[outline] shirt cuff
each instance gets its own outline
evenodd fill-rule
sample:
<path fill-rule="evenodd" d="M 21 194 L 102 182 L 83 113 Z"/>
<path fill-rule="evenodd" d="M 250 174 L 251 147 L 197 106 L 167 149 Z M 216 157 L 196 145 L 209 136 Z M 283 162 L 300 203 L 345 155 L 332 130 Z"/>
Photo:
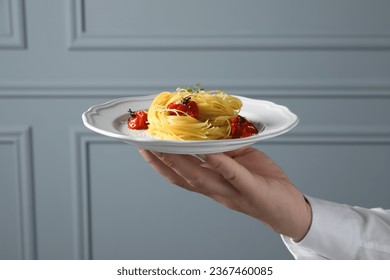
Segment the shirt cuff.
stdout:
<path fill-rule="evenodd" d="M 282 236 L 283 241 L 292 254 L 297 259 L 354 259 L 356 255 L 360 240 L 359 236 L 358 225 L 358 218 L 355 212 L 351 210 L 350 206 L 335 203 L 306 196 L 307 201 L 310 203 L 312 210 L 312 222 L 309 230 L 304 239 L 297 243 L 288 237 Z"/>

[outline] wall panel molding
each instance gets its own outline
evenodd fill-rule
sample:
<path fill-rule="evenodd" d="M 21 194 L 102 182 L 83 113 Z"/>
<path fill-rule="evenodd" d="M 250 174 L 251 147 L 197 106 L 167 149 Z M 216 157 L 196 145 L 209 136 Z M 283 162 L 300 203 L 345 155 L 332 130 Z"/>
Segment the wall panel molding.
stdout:
<path fill-rule="evenodd" d="M 260 143 L 259 145 L 265 144 L 276 145 L 280 144 L 285 145 L 390 145 L 390 127 L 386 127 L 378 126 L 379 127 L 365 125 L 363 126 L 323 126 L 317 125 L 319 126 L 304 126 L 298 127 L 287 133 L 279 137 L 276 137 Z"/>
<path fill-rule="evenodd" d="M 77 204 L 72 207 L 75 211 L 73 216 L 74 220 L 74 259 L 92 259 L 93 255 L 92 240 L 93 236 L 92 229 L 92 214 L 90 192 L 91 188 L 90 181 L 89 152 L 89 146 L 96 143 L 122 144 L 120 143 L 122 142 L 113 140 L 107 137 L 102 137 L 102 136 L 82 128 L 78 127 L 71 129 L 71 153 L 72 157 L 71 162 L 73 172 L 72 177 L 74 198 L 72 201 Z"/>
<path fill-rule="evenodd" d="M 71 163 L 73 172 L 72 176 L 73 180 L 74 198 L 75 204 L 74 223 L 75 232 L 74 257 L 77 259 L 93 259 L 93 250 L 92 241 L 93 237 L 92 226 L 91 191 L 90 164 L 90 145 L 97 144 L 124 145 L 129 145 L 117 140 L 103 136 L 81 127 L 75 127 L 71 129 L 72 145 L 72 159 Z M 259 148 L 263 145 L 375 145 L 390 146 L 390 127 L 371 127 L 367 126 L 357 127 L 344 127 L 330 126 L 326 127 L 315 126 L 311 127 L 298 127 L 284 135 L 255 144 Z"/>
<path fill-rule="evenodd" d="M 291 49 L 299 49 L 303 50 L 314 49 L 338 50 L 343 49 L 390 49 L 390 34 L 352 34 L 331 34 L 317 35 L 310 34 L 290 35 L 292 34 L 280 35 L 250 34 L 233 33 L 224 35 L 218 34 L 211 35 L 179 34 L 160 36 L 149 34 L 140 36 L 127 34 L 111 36 L 108 34 L 89 34 L 86 24 L 86 9 L 85 0 L 68 0 L 68 34 L 69 42 L 68 49 L 73 50 L 177 50 L 183 49 L 200 50 L 212 50 L 235 49 L 239 50 L 262 49 L 282 50 Z M 142 25 L 142 21 L 138 24 Z"/>
<path fill-rule="evenodd" d="M 0 145 L 3 143 L 11 143 L 16 147 L 17 178 L 16 177 L 17 184 L 18 206 L 20 210 L 19 222 L 20 228 L 19 234 L 20 238 L 21 250 L 20 255 L 22 259 L 37 259 L 37 253 L 36 226 L 34 201 L 33 178 L 32 155 L 32 131 L 30 126 L 0 126 Z"/>
<path fill-rule="evenodd" d="M 390 83 L 384 80 L 374 81 L 366 81 L 362 80 L 356 81 L 316 81 L 312 80 L 290 81 L 239 81 L 241 80 L 233 81 L 207 81 L 201 84 L 205 87 L 211 89 L 222 89 L 235 94 L 264 98 L 332 98 L 390 98 Z M 32 83 L 20 81 L 14 82 L 0 81 L 0 98 L 114 98 L 132 95 L 147 95 L 156 94 L 164 90 L 174 90 L 178 86 L 176 81 L 170 81 L 158 82 L 154 81 L 134 82 L 113 81 L 109 82 L 96 81 L 96 82 L 59 82 L 45 81 Z M 191 83 L 182 82 L 183 85 L 191 85 Z"/>
<path fill-rule="evenodd" d="M 26 36 L 24 4 L 24 0 L 0 0 L 7 9 L 0 10 L 0 17 L 5 17 L 9 18 L 8 27 L 8 31 L 0 34 L 0 49 L 26 49 Z"/>

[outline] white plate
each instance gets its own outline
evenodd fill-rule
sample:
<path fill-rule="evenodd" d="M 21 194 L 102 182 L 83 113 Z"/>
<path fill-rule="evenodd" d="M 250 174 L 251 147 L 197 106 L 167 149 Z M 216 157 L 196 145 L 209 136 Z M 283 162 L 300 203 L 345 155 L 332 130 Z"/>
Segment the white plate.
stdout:
<path fill-rule="evenodd" d="M 155 138 L 149 134 L 144 130 L 131 130 L 127 128 L 128 109 L 137 110 L 150 108 L 149 107 L 156 95 L 151 96 L 129 97 L 112 100 L 103 104 L 95 105 L 82 114 L 82 118 L 84 125 L 88 128 L 98 133 L 121 140 L 145 149 L 161 152 L 181 154 L 202 154 L 222 152 L 233 150 L 246 146 L 251 145 L 259 141 L 280 135 L 290 130 L 298 124 L 299 118 L 287 108 L 269 101 L 251 99 L 246 97 L 236 96 L 242 100 L 243 104 L 240 114 L 255 124 L 259 129 L 259 134 L 245 138 L 221 140 L 195 140 L 191 141 L 173 140 L 163 140 Z"/>

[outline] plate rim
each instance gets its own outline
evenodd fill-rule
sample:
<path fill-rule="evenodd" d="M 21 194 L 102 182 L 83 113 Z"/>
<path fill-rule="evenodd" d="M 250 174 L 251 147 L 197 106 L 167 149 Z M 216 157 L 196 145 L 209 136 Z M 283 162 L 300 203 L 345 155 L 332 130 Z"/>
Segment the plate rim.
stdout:
<path fill-rule="evenodd" d="M 95 104 L 82 113 L 82 120 L 84 125 L 91 130 L 97 133 L 113 138 L 127 142 L 136 143 L 145 143 L 149 144 L 153 143 L 157 145 L 169 147 L 177 146 L 186 147 L 203 147 L 207 142 L 207 145 L 216 145 L 213 143 L 218 143 L 222 145 L 247 144 L 249 145 L 259 141 L 275 137 L 285 133 L 296 127 L 301 119 L 287 107 L 283 105 L 267 100 L 250 98 L 245 96 L 233 95 L 232 96 L 239 98 L 243 101 L 250 102 L 258 102 L 263 104 L 267 104 L 273 107 L 279 108 L 284 113 L 294 118 L 292 122 L 282 129 L 272 133 L 266 134 L 258 134 L 245 138 L 231 139 L 209 140 L 166 140 L 155 138 L 136 137 L 131 135 L 126 135 L 119 132 L 115 133 L 104 129 L 94 125 L 92 117 L 95 115 L 99 115 L 98 111 L 104 109 L 108 109 L 113 107 L 118 104 L 125 102 L 144 102 L 148 101 L 152 102 L 153 100 L 158 94 L 151 94 L 153 95 L 132 96 L 116 98 L 99 104 Z"/>

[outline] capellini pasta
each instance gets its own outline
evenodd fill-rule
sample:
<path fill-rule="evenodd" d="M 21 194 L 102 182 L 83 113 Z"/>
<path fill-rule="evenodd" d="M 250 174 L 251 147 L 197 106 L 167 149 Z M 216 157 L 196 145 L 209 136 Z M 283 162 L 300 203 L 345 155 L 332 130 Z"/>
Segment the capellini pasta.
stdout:
<path fill-rule="evenodd" d="M 219 90 L 207 91 L 200 89 L 193 91 L 189 89 L 178 88 L 176 92 L 161 92 L 153 101 L 148 110 L 148 132 L 152 135 L 160 139 L 171 140 L 214 140 L 231 138 L 230 131 L 231 131 L 230 120 L 238 115 L 242 106 L 241 100 L 224 92 Z M 195 102 L 198 110 L 196 117 L 181 109 L 180 104 L 188 104 L 188 102 Z M 177 108 L 173 108 L 170 104 L 178 104 Z"/>

